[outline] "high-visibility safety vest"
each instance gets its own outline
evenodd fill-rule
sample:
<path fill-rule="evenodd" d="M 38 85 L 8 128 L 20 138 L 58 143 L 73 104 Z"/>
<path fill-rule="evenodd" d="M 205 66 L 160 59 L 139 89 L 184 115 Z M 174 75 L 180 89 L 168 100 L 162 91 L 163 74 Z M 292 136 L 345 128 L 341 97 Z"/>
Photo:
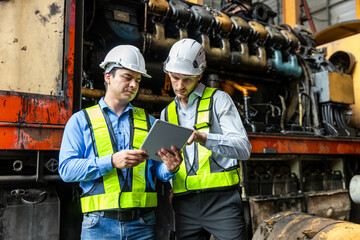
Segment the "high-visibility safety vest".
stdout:
<path fill-rule="evenodd" d="M 157 193 L 150 189 L 146 189 L 146 181 L 147 160 L 135 167 L 129 169 L 132 180 L 132 186 L 126 187 L 126 191 L 122 192 L 120 185 L 121 180 L 118 175 L 117 167 L 102 177 L 104 193 L 95 195 L 83 196 L 81 199 L 82 212 L 87 212 L 112 209 L 125 208 L 138 208 L 157 207 Z M 116 143 L 112 142 L 110 134 L 113 128 L 107 124 L 104 114 L 99 105 L 94 106 L 86 109 L 84 112 L 93 135 L 93 146 L 96 146 L 95 154 L 99 157 L 110 155 L 116 152 Z M 130 139 L 129 148 L 138 150 L 147 135 L 150 128 L 150 123 L 144 109 L 135 107 L 135 110 L 130 111 Z M 126 181 L 123 186 L 127 185 Z M 98 181 L 94 184 L 99 184 Z"/>
<path fill-rule="evenodd" d="M 173 193 L 176 194 L 200 190 L 207 190 L 217 188 L 219 189 L 238 185 L 240 180 L 239 174 L 240 168 L 228 170 L 224 169 L 220 172 L 211 172 L 210 163 L 210 157 L 212 152 L 198 143 L 195 143 L 198 150 L 197 152 L 198 156 L 198 169 L 195 175 L 188 175 L 186 165 L 186 161 L 182 161 L 181 165 L 172 182 L 173 184 Z M 209 133 L 211 124 L 211 119 L 210 119 L 213 102 L 213 96 L 216 90 L 215 88 L 205 88 L 203 95 L 199 100 L 196 115 L 194 128 L 199 131 Z M 179 125 L 177 111 L 175 101 L 172 101 L 167 107 L 165 117 L 168 122 Z"/>

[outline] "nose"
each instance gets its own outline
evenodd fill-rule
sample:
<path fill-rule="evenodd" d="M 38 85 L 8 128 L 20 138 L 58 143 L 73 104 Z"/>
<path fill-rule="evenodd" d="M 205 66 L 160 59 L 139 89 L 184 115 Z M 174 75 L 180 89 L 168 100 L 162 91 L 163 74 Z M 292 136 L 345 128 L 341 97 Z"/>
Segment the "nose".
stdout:
<path fill-rule="evenodd" d="M 131 86 L 129 87 L 136 88 L 137 86 L 137 82 L 135 78 L 132 78 L 132 79 L 129 84 Z"/>
<path fill-rule="evenodd" d="M 178 82 L 178 88 L 182 89 L 184 87 L 184 83 L 182 79 L 181 78 Z"/>

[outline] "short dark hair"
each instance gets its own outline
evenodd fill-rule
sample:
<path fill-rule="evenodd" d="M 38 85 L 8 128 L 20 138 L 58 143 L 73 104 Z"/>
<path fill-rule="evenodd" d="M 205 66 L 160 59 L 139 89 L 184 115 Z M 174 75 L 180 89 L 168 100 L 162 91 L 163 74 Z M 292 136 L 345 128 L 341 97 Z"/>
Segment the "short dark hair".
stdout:
<path fill-rule="evenodd" d="M 107 73 L 112 75 L 112 77 L 115 77 L 116 73 L 117 70 L 122 68 L 116 67 L 115 67 L 110 71 Z M 104 79 L 105 93 L 107 90 L 107 83 Z"/>

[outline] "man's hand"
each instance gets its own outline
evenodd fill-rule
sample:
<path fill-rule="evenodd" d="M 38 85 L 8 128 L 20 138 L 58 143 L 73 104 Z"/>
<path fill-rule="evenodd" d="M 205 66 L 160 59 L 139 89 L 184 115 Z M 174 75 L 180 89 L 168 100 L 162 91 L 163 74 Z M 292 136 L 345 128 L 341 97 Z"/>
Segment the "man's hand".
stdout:
<path fill-rule="evenodd" d="M 148 157 L 145 150 L 122 150 L 112 155 L 112 163 L 113 167 L 121 169 L 134 167 L 145 161 Z"/>
<path fill-rule="evenodd" d="M 196 130 L 194 130 L 192 134 L 187 141 L 187 145 L 189 145 L 193 143 L 193 142 L 197 142 L 201 143 L 205 145 L 207 140 L 207 136 L 206 133 L 200 132 Z"/>
<path fill-rule="evenodd" d="M 180 152 L 176 147 L 172 146 L 171 145 L 171 149 L 174 154 L 173 154 L 165 149 L 163 147 L 158 153 L 164 163 L 167 167 L 168 171 L 175 173 L 180 165 L 183 159 L 182 160 L 182 156 Z"/>

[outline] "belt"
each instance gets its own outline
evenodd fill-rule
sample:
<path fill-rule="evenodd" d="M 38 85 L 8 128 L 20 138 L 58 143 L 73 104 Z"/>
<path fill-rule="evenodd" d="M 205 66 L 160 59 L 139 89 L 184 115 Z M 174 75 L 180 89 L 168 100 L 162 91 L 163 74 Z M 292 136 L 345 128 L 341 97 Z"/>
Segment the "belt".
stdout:
<path fill-rule="evenodd" d="M 143 216 L 152 211 L 154 211 L 154 208 L 136 208 L 138 209 L 127 210 L 109 211 L 104 211 L 104 213 L 103 217 L 105 218 L 109 218 L 117 220 L 122 222 L 125 221 L 129 221 L 138 219 Z"/>
<path fill-rule="evenodd" d="M 238 189 L 240 192 L 241 194 L 241 187 L 238 184 L 230 186 L 213 188 L 194 190 L 190 190 L 182 193 L 178 193 L 174 194 L 174 198 L 190 197 L 191 196 L 198 194 L 213 192 L 219 192 L 219 193 L 223 192 L 232 191 L 236 189 Z"/>

